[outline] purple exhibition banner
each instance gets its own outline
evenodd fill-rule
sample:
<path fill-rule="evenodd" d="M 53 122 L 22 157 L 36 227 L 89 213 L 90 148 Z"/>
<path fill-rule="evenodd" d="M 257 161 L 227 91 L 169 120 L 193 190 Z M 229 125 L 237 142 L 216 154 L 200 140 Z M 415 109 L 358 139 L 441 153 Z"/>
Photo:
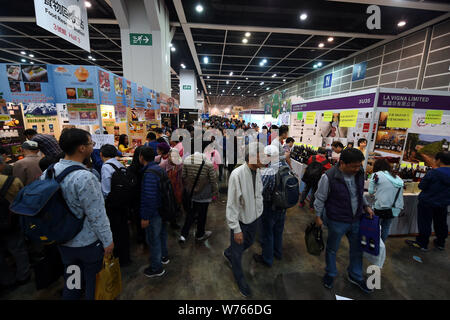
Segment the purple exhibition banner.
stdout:
<path fill-rule="evenodd" d="M 353 96 L 331 99 L 318 101 L 308 102 L 304 102 L 292 105 L 292 112 L 311 111 L 319 110 L 321 111 L 326 110 L 347 109 L 370 108 L 374 106 L 375 93 L 371 93 L 369 94 L 357 95 Z"/>
<path fill-rule="evenodd" d="M 265 111 L 263 110 L 253 110 L 249 113 L 253 114 L 257 114 L 264 115 L 265 113 Z"/>
<path fill-rule="evenodd" d="M 403 108 L 422 109 L 445 110 L 450 110 L 450 96 L 413 94 L 382 93 L 380 92 L 378 102 L 378 107 L 392 107 Z"/>

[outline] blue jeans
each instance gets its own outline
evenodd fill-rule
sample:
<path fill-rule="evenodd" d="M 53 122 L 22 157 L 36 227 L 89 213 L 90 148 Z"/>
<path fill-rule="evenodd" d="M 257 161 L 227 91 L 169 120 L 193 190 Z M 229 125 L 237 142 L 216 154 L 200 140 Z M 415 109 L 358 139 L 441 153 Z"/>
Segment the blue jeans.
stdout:
<path fill-rule="evenodd" d="M 225 251 L 225 255 L 231 260 L 232 264 L 232 270 L 236 281 L 239 286 L 247 284 L 246 283 L 241 263 L 242 257 L 243 252 L 249 248 L 253 243 L 256 235 L 258 219 L 253 222 L 249 224 L 244 224 L 240 221 L 241 232 L 242 230 L 244 240 L 242 244 L 237 244 L 234 239 L 234 232 L 235 231 L 231 230 L 230 240 L 231 244 Z"/>
<path fill-rule="evenodd" d="M 359 281 L 363 280 L 362 269 L 362 262 L 363 254 L 359 238 L 359 234 L 360 222 L 348 223 L 340 222 L 328 219 L 325 214 L 323 215 L 324 223 L 328 228 L 328 236 L 326 248 L 326 273 L 332 277 L 337 277 L 336 256 L 342 238 L 345 234 L 348 238 L 350 249 L 350 262 L 347 271 L 352 277 Z"/>
<path fill-rule="evenodd" d="M 67 288 L 67 279 L 71 274 L 67 274 L 67 268 L 71 265 L 77 265 L 80 267 L 81 275 L 81 282 L 85 287 L 85 296 L 86 300 L 94 300 L 95 296 L 96 278 L 96 274 L 101 270 L 103 261 L 104 249 L 100 241 L 97 241 L 92 244 L 85 247 L 76 247 L 58 246 L 64 266 L 64 279 L 63 300 L 79 300 L 81 297 L 81 289 L 71 289 Z"/>
<path fill-rule="evenodd" d="M 381 238 L 384 244 L 389 235 L 390 229 L 392 222 L 393 218 L 389 219 L 380 219 L 381 231 Z"/>
<path fill-rule="evenodd" d="M 268 206 L 265 206 L 261 218 L 262 226 L 263 230 L 262 235 L 262 253 L 263 259 L 268 265 L 272 265 L 273 263 L 274 256 L 281 260 L 282 256 L 282 250 L 283 234 L 286 212 L 286 210 L 272 210 L 272 208 Z"/>
<path fill-rule="evenodd" d="M 162 221 L 161 217 L 158 214 L 157 216 L 150 218 L 149 226 L 145 229 L 146 233 L 146 239 L 149 246 L 150 254 L 150 267 L 152 271 L 158 271 L 162 269 L 162 262 L 161 264 L 162 257 L 168 257 L 167 240 L 168 236 L 167 234 L 166 223 Z"/>

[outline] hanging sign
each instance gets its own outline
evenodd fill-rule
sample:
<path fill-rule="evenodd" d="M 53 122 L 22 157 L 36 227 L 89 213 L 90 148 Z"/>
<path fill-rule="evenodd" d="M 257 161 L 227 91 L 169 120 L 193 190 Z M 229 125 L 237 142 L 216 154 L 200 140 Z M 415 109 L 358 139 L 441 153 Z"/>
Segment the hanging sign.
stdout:
<path fill-rule="evenodd" d="M 130 45 L 150 46 L 152 46 L 152 34 L 142 33 L 131 33 L 129 34 L 130 38 Z"/>
<path fill-rule="evenodd" d="M 388 114 L 386 127 L 391 128 L 409 128 L 411 127 L 414 109 L 402 108 L 388 108 Z"/>
<path fill-rule="evenodd" d="M 325 111 L 322 120 L 324 122 L 331 122 L 332 120 L 333 115 L 333 111 Z"/>
<path fill-rule="evenodd" d="M 340 127 L 350 127 L 352 128 L 356 126 L 356 122 L 358 117 L 358 109 L 354 110 L 351 110 L 341 111 L 340 116 L 340 121 L 339 123 Z"/>
<path fill-rule="evenodd" d="M 306 124 L 314 124 L 315 122 L 315 120 L 316 112 L 307 112 L 306 117 L 305 125 Z"/>
<path fill-rule="evenodd" d="M 443 114 L 443 110 L 428 110 L 426 111 L 425 122 L 427 124 L 441 124 Z"/>
<path fill-rule="evenodd" d="M 36 24 L 50 32 L 89 52 L 90 52 L 89 33 L 87 15 L 87 11 L 85 5 L 85 1 L 73 0 L 34 0 L 35 13 L 36 17 Z"/>

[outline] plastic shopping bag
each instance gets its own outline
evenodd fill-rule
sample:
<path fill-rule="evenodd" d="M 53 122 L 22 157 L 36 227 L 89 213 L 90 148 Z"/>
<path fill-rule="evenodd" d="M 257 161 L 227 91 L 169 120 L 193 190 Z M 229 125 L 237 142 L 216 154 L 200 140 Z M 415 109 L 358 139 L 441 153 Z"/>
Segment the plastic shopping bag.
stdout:
<path fill-rule="evenodd" d="M 100 272 L 96 276 L 95 300 L 113 300 L 121 293 L 122 289 L 121 272 L 120 270 L 119 259 L 115 258 L 112 255 L 108 257 L 105 256 L 103 260 L 103 266 Z"/>
<path fill-rule="evenodd" d="M 374 265 L 378 266 L 378 267 L 382 268 L 384 264 L 386 256 L 386 250 L 384 242 L 380 238 L 379 252 L 380 253 L 376 256 L 365 251 L 363 253 L 363 257 L 368 261 Z"/>

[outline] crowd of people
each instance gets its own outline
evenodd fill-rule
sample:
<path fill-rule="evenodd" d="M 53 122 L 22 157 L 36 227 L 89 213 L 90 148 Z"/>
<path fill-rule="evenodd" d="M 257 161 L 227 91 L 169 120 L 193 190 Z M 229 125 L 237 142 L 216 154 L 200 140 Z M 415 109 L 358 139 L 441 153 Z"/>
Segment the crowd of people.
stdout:
<path fill-rule="evenodd" d="M 273 267 L 274 261 L 283 259 L 283 233 L 287 209 L 275 206 L 273 196 L 278 187 L 277 172 L 283 167 L 291 167 L 290 153 L 295 141 L 289 134 L 289 126 L 259 126 L 244 121 L 213 117 L 198 126 L 188 122 L 181 125 L 193 139 L 196 130 L 204 134 L 211 130 L 220 133 L 224 141 L 218 142 L 215 135 L 208 141 L 202 141 L 201 150 L 194 150 L 194 138 L 189 146 L 186 142 L 187 137 L 174 134 L 176 129 L 165 124 L 148 134 L 145 144 L 136 148 L 130 146 L 127 135 L 120 135 L 117 146 L 106 144 L 97 149 L 88 131 L 75 128 L 63 130 L 58 142 L 53 136 L 40 134 L 31 129 L 24 131 L 27 139 L 22 145 L 24 157 L 12 166 L 7 163 L 4 150 L 0 159 L 0 197 L 2 209 L 13 202 L 20 190 L 36 181 L 45 179 L 49 169 L 57 176 L 76 166 L 80 167 L 67 174 L 60 183 L 63 198 L 74 215 L 84 221 L 81 230 L 71 241 L 57 245 L 65 270 L 74 264 L 80 265 L 83 273 L 83 290 L 86 299 L 94 299 L 96 275 L 101 269 L 104 256 L 113 254 L 123 267 L 132 263 L 130 252 L 130 237 L 135 234 L 137 242 L 148 244 L 150 263 L 144 271 L 145 276 L 151 278 L 162 277 L 171 258 L 168 245 L 168 227 L 179 231 L 178 242 L 182 245 L 188 241 L 192 226 L 196 223 L 195 241 L 204 241 L 213 235 L 207 226 L 208 207 L 218 199 L 220 182 L 226 183 L 228 189 L 226 210 L 224 214 L 230 234 L 230 246 L 223 251 L 224 259 L 230 266 L 240 293 L 247 298 L 253 293 L 245 278 L 241 262 L 244 251 L 251 247 L 258 232 L 262 252 L 253 256 L 255 261 L 267 267 Z M 358 148 L 345 148 L 339 140 L 332 144 L 333 152 L 339 156 L 335 165 L 327 157 L 327 150 L 319 147 L 318 154 L 310 158 L 304 180 L 306 186 L 299 199 L 299 207 L 305 206 L 309 195 L 309 206 L 315 213 L 316 226 L 326 225 L 328 229 L 325 256 L 326 265 L 323 286 L 331 289 L 337 273 L 336 256 L 342 237 L 346 235 L 350 245 L 348 280 L 367 293 L 373 291 L 367 287 L 362 270 L 363 257 L 359 237 L 359 223 L 362 215 L 378 215 L 381 219 L 381 240 L 387 241 L 392 220 L 403 208 L 403 182 L 392 170 L 391 164 L 385 159 L 376 160 L 368 191 L 376 199 L 371 207 L 364 195 L 364 151 L 368 141 L 358 140 Z M 446 221 L 447 207 L 450 203 L 450 152 L 439 152 L 436 156 L 436 167 L 421 180 L 418 213 L 419 235 L 415 241 L 406 241 L 412 247 L 427 251 L 432 222 L 436 233 L 435 246 L 444 251 L 448 228 Z M 31 273 L 28 243 L 18 222 L 18 215 L 8 213 L 9 225 L 0 234 L 0 283 L 3 288 L 12 288 L 30 281 Z M 162 218 L 166 191 L 161 188 L 165 179 L 169 180 L 177 208 L 177 215 L 169 220 Z M 63 299 L 81 299 L 83 291 L 69 288 L 65 280 Z M 252 134 L 244 136 L 242 146 L 237 143 L 239 138 L 234 135 L 234 144 L 230 145 L 229 130 L 241 130 L 245 133 L 252 129 Z M 5 250 L 9 251 L 15 262 L 16 270 L 14 275 L 5 261 Z M 131 165 L 126 168 L 116 157 L 129 153 L 133 154 Z M 263 162 L 261 154 L 271 158 L 271 163 Z M 257 150 L 253 160 L 250 150 Z M 242 150 L 243 156 L 241 162 L 238 155 Z M 177 224 L 184 219 L 183 226 Z"/>

